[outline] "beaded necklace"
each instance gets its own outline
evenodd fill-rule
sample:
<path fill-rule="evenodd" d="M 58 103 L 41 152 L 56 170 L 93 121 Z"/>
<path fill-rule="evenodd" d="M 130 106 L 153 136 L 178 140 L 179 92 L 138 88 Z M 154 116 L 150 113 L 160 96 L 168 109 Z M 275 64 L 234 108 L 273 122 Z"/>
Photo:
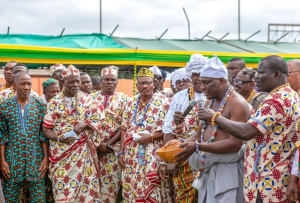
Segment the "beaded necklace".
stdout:
<path fill-rule="evenodd" d="M 142 126 L 145 119 L 146 114 L 150 105 L 150 101 L 152 100 L 153 94 L 152 95 L 148 102 L 146 108 L 145 106 L 145 110 L 144 113 L 142 117 L 143 117 L 142 121 L 138 123 L 136 120 L 136 115 L 137 113 L 140 100 L 140 96 L 139 96 L 137 101 L 136 108 L 133 110 L 134 112 L 133 120 L 135 125 L 140 126 Z"/>
<path fill-rule="evenodd" d="M 256 94 L 256 91 L 257 90 L 253 89 L 246 101 L 247 101 L 247 104 L 251 98 Z"/>
<path fill-rule="evenodd" d="M 234 89 L 233 86 L 230 86 L 227 91 L 221 103 L 220 104 L 218 111 L 219 112 L 222 114 L 223 111 L 227 101 Z M 206 152 L 204 152 L 202 156 L 200 171 L 197 171 L 196 178 L 200 178 L 202 175 L 203 174 L 204 162 L 206 156 Z M 212 143 L 215 138 L 216 133 L 218 128 L 218 126 L 215 126 L 212 135 L 208 141 L 206 142 L 208 143 Z M 204 140 L 204 135 L 206 128 L 202 128 L 201 133 L 201 141 L 203 144 Z M 213 99 L 210 104 L 209 109 L 211 109 L 214 102 L 214 99 Z"/>
<path fill-rule="evenodd" d="M 290 85 L 291 84 L 288 83 L 281 85 L 274 89 L 268 94 L 267 94 L 261 102 L 258 107 L 259 110 L 260 108 L 264 102 L 265 99 L 268 95 L 273 94 L 279 90 L 280 89 L 286 87 Z"/>

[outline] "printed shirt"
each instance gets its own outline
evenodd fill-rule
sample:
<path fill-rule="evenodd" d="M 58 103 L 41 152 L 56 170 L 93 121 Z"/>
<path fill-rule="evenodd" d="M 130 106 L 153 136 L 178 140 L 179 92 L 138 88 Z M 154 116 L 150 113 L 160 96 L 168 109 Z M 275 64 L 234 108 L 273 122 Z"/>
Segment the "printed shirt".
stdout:
<path fill-rule="evenodd" d="M 139 144 L 135 141 L 133 141 L 133 134 L 136 133 L 147 130 L 152 134 L 162 130 L 164 120 L 169 107 L 169 101 L 163 96 L 155 93 L 149 102 L 149 108 L 145 113 L 146 107 L 135 114 L 135 111 L 138 107 L 137 99 L 139 95 L 135 96 L 127 105 L 123 115 L 122 128 L 126 130 L 124 141 L 124 147 L 126 168 L 123 172 L 122 178 L 124 191 L 124 195 L 125 199 L 129 199 L 130 201 L 143 202 L 148 202 L 151 195 L 154 190 L 156 191 L 157 186 L 160 185 L 161 181 L 158 176 L 158 167 L 162 160 L 156 153 L 157 150 L 163 146 L 162 140 L 156 140 L 144 146 L 145 150 L 145 163 L 141 165 L 138 162 L 139 150 Z M 156 197 L 156 200 L 151 202 L 161 202 L 162 197 Z M 136 123 L 140 124 L 142 125 L 137 125 Z M 137 194 L 136 191 L 140 191 Z"/>
<path fill-rule="evenodd" d="M 291 160 L 293 159 L 296 148 L 294 144 L 297 140 L 297 133 L 299 121 L 299 101 L 297 93 L 288 86 L 280 89 L 277 92 L 267 95 L 262 104 L 253 117 L 247 122 L 259 130 L 262 133 L 253 139 L 247 142 L 247 147 L 245 152 L 244 165 L 244 171 L 245 175 L 244 186 L 245 202 L 256 202 L 257 191 L 259 191 L 264 202 L 286 202 L 287 198 L 285 194 L 287 186 L 289 175 L 291 171 Z"/>
<path fill-rule="evenodd" d="M 121 127 L 122 117 L 124 110 L 128 100 L 128 96 L 122 93 L 114 93 L 110 95 L 100 93 L 102 92 L 100 91 L 96 92 L 91 94 L 91 95 L 95 101 L 97 103 L 102 105 L 104 109 L 105 119 L 105 124 L 106 124 L 103 130 L 103 132 L 101 136 L 101 141 L 106 141 L 113 137 L 118 128 Z"/>
<path fill-rule="evenodd" d="M 42 130 L 42 124 L 46 109 L 46 104 L 39 98 L 31 96 L 29 101 L 24 108 L 24 115 L 22 115 L 21 107 L 18 103 L 16 97 L 13 97 L 1 102 L 0 109 L 0 145 L 6 145 L 5 153 L 5 157 L 10 167 L 10 178 L 9 182 L 20 182 L 24 180 L 33 181 L 41 180 L 38 170 L 44 157 L 44 153 L 41 144 L 42 141 L 47 141 L 47 139 L 43 137 Z"/>

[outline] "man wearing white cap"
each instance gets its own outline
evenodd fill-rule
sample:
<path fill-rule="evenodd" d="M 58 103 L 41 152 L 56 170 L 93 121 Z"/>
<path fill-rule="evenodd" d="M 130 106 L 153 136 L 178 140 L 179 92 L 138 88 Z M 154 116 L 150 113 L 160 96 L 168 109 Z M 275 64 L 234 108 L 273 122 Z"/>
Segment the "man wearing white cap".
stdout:
<path fill-rule="evenodd" d="M 208 202 L 212 203 L 217 202 L 227 202 L 236 203 L 243 202 L 243 156 L 244 152 L 241 148 L 242 144 L 242 140 L 235 138 L 215 125 L 215 119 L 219 114 L 231 120 L 242 122 L 246 122 L 250 116 L 250 111 L 247 103 L 244 98 L 234 91 L 234 89 L 227 80 L 228 76 L 226 66 L 215 56 L 207 62 L 201 73 L 201 88 L 210 102 L 206 107 L 212 109 L 216 112 L 212 119 L 206 122 L 206 126 L 199 125 L 198 133 L 186 140 L 179 146 L 184 148 L 183 151 L 175 155 L 179 163 L 189 158 L 189 163 L 196 172 L 195 176 L 196 180 L 194 181 L 193 186 L 198 189 L 198 203 Z M 173 143 L 178 143 L 183 141 L 170 141 L 169 144 Z M 201 108 L 198 112 L 199 119 L 201 116 Z"/>
<path fill-rule="evenodd" d="M 185 69 L 178 70 L 171 82 L 178 88 L 182 88 L 180 85 L 176 85 L 177 79 L 178 78 L 182 80 L 187 80 L 191 79 L 192 86 L 184 90 L 180 91 L 174 96 L 171 104 L 166 118 L 164 122 L 163 133 L 165 134 L 164 141 L 166 142 L 169 140 L 177 138 L 186 139 L 195 133 L 196 133 L 199 125 L 199 121 L 197 117 L 197 105 L 184 118 L 183 113 L 188 106 L 190 101 L 193 99 L 200 99 L 207 100 L 201 90 L 200 79 L 200 72 L 207 62 L 207 58 L 200 54 L 193 54 Z M 174 175 L 173 177 L 176 193 L 176 202 L 193 202 L 197 201 L 197 191 L 192 187 L 193 179 L 194 181 L 192 170 L 188 163 L 184 164 L 177 164 L 169 163 L 168 166 L 169 173 Z M 178 72 L 178 76 L 175 76 Z M 180 173 L 175 173 L 178 171 Z"/>
<path fill-rule="evenodd" d="M 244 184 L 245 202 L 249 203 L 264 202 L 289 202 L 288 197 L 292 203 L 295 201 L 294 193 L 290 194 L 286 193 L 287 189 L 287 184 L 291 171 L 291 162 L 294 157 L 296 147 L 295 144 L 298 138 L 299 118 L 299 96 L 291 87 L 287 82 L 288 72 L 287 62 L 281 57 L 276 55 L 271 55 L 260 60 L 258 67 L 258 79 L 256 84 L 259 91 L 268 92 L 267 96 L 264 98 L 255 114 L 245 123 L 227 119 L 224 115 L 217 115 L 212 109 L 199 109 L 200 119 L 209 120 L 213 119 L 214 123 L 233 136 L 240 139 L 248 140 L 245 155 L 244 163 L 245 175 Z M 242 110 L 238 106 L 234 109 Z"/>
<path fill-rule="evenodd" d="M 101 140 L 101 143 L 98 150 L 99 154 L 100 168 L 101 179 L 100 192 L 101 190 L 100 196 L 101 202 L 108 202 L 112 203 L 116 202 L 116 198 L 120 187 L 121 175 L 122 173 L 120 165 L 118 164 L 118 160 L 117 155 L 120 150 L 120 144 L 121 128 L 122 116 L 126 105 L 128 100 L 128 96 L 120 92 L 115 92 L 117 86 L 118 80 L 118 72 L 119 68 L 115 66 L 111 66 L 104 68 L 101 72 L 101 84 L 102 90 L 91 94 L 97 104 L 103 105 L 106 118 L 106 127 L 104 131 L 100 136 Z"/>
<path fill-rule="evenodd" d="M 190 76 L 187 75 L 186 69 L 185 67 L 176 70 L 172 72 L 171 79 L 171 84 L 173 88 L 174 88 L 176 92 L 174 94 L 188 88 L 192 85 Z"/>
<path fill-rule="evenodd" d="M 156 93 L 161 94 L 160 92 L 160 88 L 162 85 L 163 81 L 163 77 L 161 72 L 159 68 L 155 65 L 149 68 L 153 73 L 154 75 L 154 91 L 152 92 Z"/>

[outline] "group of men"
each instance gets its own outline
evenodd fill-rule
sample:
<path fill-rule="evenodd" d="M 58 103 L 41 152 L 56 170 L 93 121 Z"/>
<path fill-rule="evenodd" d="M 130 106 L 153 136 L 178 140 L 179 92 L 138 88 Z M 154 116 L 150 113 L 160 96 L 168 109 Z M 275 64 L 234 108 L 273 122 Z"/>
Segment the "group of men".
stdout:
<path fill-rule="evenodd" d="M 245 67 L 245 62 L 239 58 L 232 59 L 226 67 L 218 57 L 207 58 L 200 54 L 193 54 L 186 67 L 173 71 L 171 79 L 172 95 L 163 91 L 163 83 L 167 74 L 156 66 L 140 69 L 137 75 L 137 86 L 138 94 L 131 98 L 119 92 L 115 92 L 118 81 L 118 66 L 109 66 L 102 69 L 101 76 L 90 77 L 87 73 L 81 73 L 72 65 L 66 67 L 58 63 L 50 68 L 51 78 L 43 83 L 43 98 L 31 90 L 32 82 L 26 65 L 13 62 L 7 63 L 3 70 L 6 82 L 0 94 L 0 166 L 3 182 L 0 198 L 1 202 L 116 202 L 213 202 L 294 202 L 299 200 L 298 182 L 299 178 L 298 158 L 294 159 L 299 130 L 300 60 L 296 59 L 286 62 L 283 58 L 273 55 L 261 59 L 257 70 Z M 176 163 L 167 163 L 158 156 L 156 152 L 160 148 L 174 144 L 182 148 L 181 152 L 175 155 Z M 193 99 L 197 104 L 184 114 Z"/>

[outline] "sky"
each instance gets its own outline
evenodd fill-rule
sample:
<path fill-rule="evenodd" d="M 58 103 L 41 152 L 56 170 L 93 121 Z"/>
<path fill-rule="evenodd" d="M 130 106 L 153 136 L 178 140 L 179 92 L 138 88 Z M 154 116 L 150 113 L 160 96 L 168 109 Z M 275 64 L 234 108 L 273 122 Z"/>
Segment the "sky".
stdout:
<path fill-rule="evenodd" d="M 168 32 L 162 37 L 168 39 L 188 39 L 188 26 L 186 18 L 183 11 L 184 6 L 190 21 L 191 39 L 200 38 L 211 30 L 211 36 L 219 38 L 229 32 L 229 35 L 224 39 L 238 39 L 238 0 L 125 0 L 102 0 L 102 33 L 109 35 L 119 23 L 119 27 L 113 35 L 119 37 L 146 38 L 155 38 L 155 36 L 159 36 L 168 28 Z M 7 34 L 7 27 L 10 26 L 10 34 L 16 34 L 59 35 L 64 27 L 65 29 L 64 34 L 91 33 L 100 33 L 100 0 L 0 0 L 0 34 Z M 251 39 L 258 41 L 267 41 L 267 33 L 268 23 L 279 23 L 300 24 L 300 0 L 241 0 L 241 39 L 244 39 L 259 30 L 262 31 Z"/>

